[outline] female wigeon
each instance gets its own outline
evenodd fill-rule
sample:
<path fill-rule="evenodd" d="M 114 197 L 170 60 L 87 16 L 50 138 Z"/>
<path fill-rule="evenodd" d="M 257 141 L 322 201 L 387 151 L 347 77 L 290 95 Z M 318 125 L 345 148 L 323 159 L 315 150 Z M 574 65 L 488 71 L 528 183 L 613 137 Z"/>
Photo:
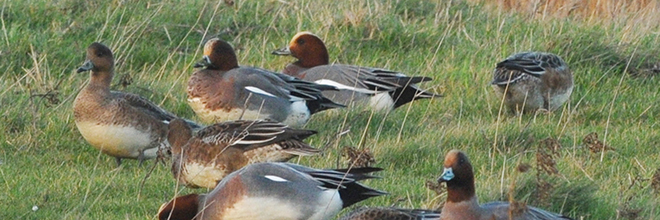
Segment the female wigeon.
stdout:
<path fill-rule="evenodd" d="M 194 136 L 187 123 L 181 120 L 173 120 L 169 126 L 168 140 L 171 145 L 172 161 L 172 173 L 179 182 L 190 187 L 202 187 L 213 189 L 220 180 L 230 173 L 239 169 L 249 164 L 261 162 L 284 162 L 296 156 L 307 156 L 319 153 L 320 151 L 303 142 L 302 140 L 316 133 L 315 131 L 290 128 L 286 125 L 277 122 L 259 121 L 232 121 L 214 124 L 199 130 Z"/>
<path fill-rule="evenodd" d="M 300 32 L 294 36 L 287 47 L 274 51 L 273 54 L 280 55 L 290 55 L 299 60 L 287 65 L 282 72 L 299 78 L 308 81 L 336 87 L 340 91 L 325 91 L 326 96 L 333 100 L 345 105 L 353 104 L 366 105 L 376 110 L 384 110 L 389 111 L 407 103 L 419 99 L 438 97 L 438 95 L 418 88 L 415 84 L 431 80 L 431 78 L 418 76 L 410 77 L 398 72 L 375 68 L 336 64 L 330 64 L 328 52 L 324 43 L 319 37 L 309 32 Z"/>
<path fill-rule="evenodd" d="M 503 61 L 498 63 L 493 73 L 493 79 L 491 83 L 495 90 L 512 112 L 517 113 L 532 112 L 538 110 L 553 111 L 561 107 L 561 105 L 569 99 L 573 89 L 573 76 L 567 64 L 558 56 L 550 53 L 538 52 L 523 52 L 512 55 Z"/>
<path fill-rule="evenodd" d="M 204 58 L 194 67 L 206 67 L 193 73 L 188 82 L 187 91 L 189 104 L 197 115 L 206 123 L 211 123 L 242 119 L 248 120 L 269 119 L 290 125 L 299 126 L 307 122 L 311 114 L 331 108 L 344 107 L 322 96 L 321 90 L 336 88 L 306 82 L 281 74 L 277 74 L 263 69 L 250 67 L 239 67 L 235 53 L 230 44 L 217 38 L 213 38 L 207 41 L 204 47 Z"/>
<path fill-rule="evenodd" d="M 440 211 L 417 209 L 405 209 L 389 207 L 370 207 L 368 208 L 361 208 L 353 211 L 339 219 L 342 220 L 440 220 Z"/>
<path fill-rule="evenodd" d="M 530 206 L 516 207 L 510 206 L 508 202 L 492 202 L 480 205 L 475 194 L 475 187 L 473 169 L 467 155 L 463 152 L 456 150 L 451 150 L 445 157 L 443 174 L 438 178 L 438 182 L 446 182 L 447 186 L 447 199 L 441 211 L 441 220 L 506 220 L 517 219 L 524 220 L 528 219 L 541 220 L 570 219 L 571 218 Z M 511 216 L 510 213 L 516 213 Z"/>
<path fill-rule="evenodd" d="M 160 144 L 165 144 L 169 121 L 176 118 L 176 116 L 145 99 L 137 95 L 110 90 L 110 86 L 114 73 L 114 60 L 112 51 L 105 45 L 94 42 L 87 49 L 86 60 L 81 68 L 76 69 L 78 73 L 91 70 L 91 80 L 80 92 L 75 99 L 73 108 L 76 126 L 86 141 L 104 153 L 116 158 L 117 165 L 120 166 L 122 158 L 138 159 L 141 163 L 146 159 L 155 158 Z M 199 126 L 192 122 L 186 122 L 197 129 Z"/>
<path fill-rule="evenodd" d="M 386 194 L 386 193 L 366 187 L 356 181 L 375 177 L 367 174 L 381 169 L 367 168 L 355 168 L 347 171 L 327 170 L 321 170 L 288 163 L 259 163 L 249 165 L 229 175 L 221 181 L 213 191 L 205 195 L 192 194 L 175 198 L 171 201 L 162 205 L 158 215 L 160 220 L 171 219 L 225 220 L 236 219 L 260 219 L 297 220 L 301 219 L 316 220 L 322 220 L 331 219 L 342 209 L 356 203 L 369 198 Z"/>

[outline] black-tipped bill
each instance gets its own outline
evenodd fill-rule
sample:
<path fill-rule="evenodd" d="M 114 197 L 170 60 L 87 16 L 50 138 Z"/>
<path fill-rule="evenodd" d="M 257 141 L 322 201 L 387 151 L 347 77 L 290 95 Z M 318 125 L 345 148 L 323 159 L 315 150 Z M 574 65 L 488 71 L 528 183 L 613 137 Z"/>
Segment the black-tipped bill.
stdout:
<path fill-rule="evenodd" d="M 82 66 L 77 69 L 77 73 L 79 73 L 91 70 L 94 66 L 94 65 L 90 60 L 86 60 Z"/>
<path fill-rule="evenodd" d="M 291 52 L 288 47 L 283 47 L 285 48 L 280 48 L 276 50 L 275 50 L 270 54 L 277 55 L 285 55 L 283 56 L 291 55 Z"/>
<path fill-rule="evenodd" d="M 439 177 L 437 181 L 440 182 L 446 182 L 452 180 L 455 176 L 451 167 L 447 168 L 444 168 L 443 172 L 440 177 Z"/>
<path fill-rule="evenodd" d="M 212 66 L 209 56 L 205 55 L 204 55 L 202 59 L 196 63 L 195 63 L 193 67 L 196 68 L 200 68 Z"/>

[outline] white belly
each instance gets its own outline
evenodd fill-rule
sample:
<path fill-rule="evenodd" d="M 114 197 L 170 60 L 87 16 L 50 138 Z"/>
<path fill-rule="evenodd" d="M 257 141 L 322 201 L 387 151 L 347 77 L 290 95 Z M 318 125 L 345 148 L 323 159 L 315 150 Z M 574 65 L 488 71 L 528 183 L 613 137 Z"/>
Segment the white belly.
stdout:
<path fill-rule="evenodd" d="M 196 163 L 187 163 L 183 171 L 184 178 L 188 184 L 196 186 L 205 188 L 212 189 L 217 185 L 218 181 L 225 177 L 228 174 L 225 172 L 214 168 L 214 165 L 204 166 L 200 164 Z"/>
<path fill-rule="evenodd" d="M 334 218 L 336 214 L 340 211 L 342 206 L 338 194 L 333 192 L 336 198 L 334 198 L 323 206 L 317 207 L 319 211 L 310 216 L 301 216 L 302 213 L 299 212 L 299 205 L 309 205 L 307 204 L 291 204 L 271 198 L 246 198 L 233 205 L 234 209 L 228 209 L 223 216 L 225 220 L 240 219 L 240 220 L 249 219 L 260 219 L 283 220 L 296 220 L 300 219 L 317 220 L 325 220 Z"/>
<path fill-rule="evenodd" d="M 301 126 L 305 124 L 309 118 L 310 116 L 310 112 L 306 105 L 304 101 L 298 101 L 291 104 L 291 112 L 283 122 L 285 124 L 293 126 Z"/>
<path fill-rule="evenodd" d="M 394 101 L 390 94 L 386 92 L 382 93 L 380 93 L 373 96 L 369 99 L 369 106 L 373 109 L 379 111 L 391 111 L 394 107 Z"/>
<path fill-rule="evenodd" d="M 127 158 L 138 158 L 140 150 L 151 148 L 157 149 L 157 146 L 152 146 L 151 143 L 152 138 L 150 133 L 138 130 L 132 127 L 112 125 L 97 124 L 93 122 L 76 122 L 77 127 L 84 139 L 94 147 L 111 156 Z M 145 159 L 156 158 L 156 150 L 145 151 Z"/>
<path fill-rule="evenodd" d="M 270 198 L 246 198 L 233 205 L 234 208 L 226 210 L 224 214 L 223 213 L 224 220 L 231 220 L 260 219 L 283 220 L 292 220 L 305 219 L 298 215 L 297 209 L 296 207 L 278 200 Z"/>
<path fill-rule="evenodd" d="M 308 219 L 312 220 L 317 220 L 332 219 L 341 211 L 342 207 L 342 203 L 341 199 L 337 190 L 329 190 L 324 191 L 322 196 L 320 200 L 325 202 L 321 204 L 317 212 Z"/>

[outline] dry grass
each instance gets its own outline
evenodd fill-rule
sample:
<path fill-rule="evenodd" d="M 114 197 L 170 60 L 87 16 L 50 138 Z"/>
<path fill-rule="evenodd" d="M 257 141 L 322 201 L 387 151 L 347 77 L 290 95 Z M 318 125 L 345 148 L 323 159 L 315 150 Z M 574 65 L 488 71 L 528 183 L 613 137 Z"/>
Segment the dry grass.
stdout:
<path fill-rule="evenodd" d="M 646 20 L 650 23 L 658 22 L 660 17 L 656 15 L 660 10 L 660 2 L 653 0 L 627 0 L 623 1 L 609 0 L 531 0 L 527 1 L 509 0 L 498 0 L 496 1 L 479 1 L 495 5 L 500 8 L 509 11 L 514 11 L 523 13 L 535 17 L 553 17 L 557 18 L 570 17 L 576 17 L 586 19 L 590 21 L 601 20 L 611 21 L 614 19 L 627 18 L 634 18 Z"/>
<path fill-rule="evenodd" d="M 599 24 L 608 26 L 617 25 L 629 36 L 638 36 L 640 32 L 657 30 L 660 25 L 660 1 L 652 0 L 530 0 L 526 1 L 512 0 L 469 0 L 469 1 L 485 5 L 489 8 L 501 11 L 511 12 L 521 14 L 528 18 L 549 21 L 553 19 L 559 19 L 576 20 L 591 25 Z M 643 76 L 651 74 L 656 76 L 657 74 L 652 67 L 646 67 L 639 71 L 634 70 L 633 72 Z M 629 39 L 634 39 L 637 37 L 632 37 Z"/>

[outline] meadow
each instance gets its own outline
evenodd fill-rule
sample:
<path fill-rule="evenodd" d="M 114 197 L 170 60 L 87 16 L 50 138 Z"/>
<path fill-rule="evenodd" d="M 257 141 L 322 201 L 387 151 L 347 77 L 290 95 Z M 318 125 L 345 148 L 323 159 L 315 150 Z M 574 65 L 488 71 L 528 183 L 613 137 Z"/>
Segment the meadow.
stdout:
<path fill-rule="evenodd" d="M 347 156 L 347 146 L 372 156 L 372 166 L 384 168 L 379 174 L 383 178 L 364 182 L 370 186 L 391 194 L 362 202 L 357 206 L 391 206 L 438 209 L 446 198 L 442 187 L 434 184 L 442 169 L 445 152 L 458 148 L 468 154 L 475 169 L 477 193 L 482 202 L 497 200 L 519 201 L 581 219 L 660 219 L 660 81 L 660 20 L 658 2 L 641 0 L 631 0 L 629 5 L 590 0 L 584 5 L 570 5 L 570 1 L 556 1 L 554 6 L 537 0 L 535 5 L 515 4 L 510 1 L 415 0 L 317 1 L 310 0 L 222 1 L 144 1 L 30 0 L 25 1 L 3 1 L 0 19 L 0 219 L 154 219 L 160 205 L 176 196 L 205 190 L 184 188 L 174 182 L 169 165 L 150 161 L 141 166 L 134 160 L 127 160 L 117 168 L 113 158 L 100 153 L 85 142 L 75 126 L 72 108 L 74 98 L 89 79 L 89 73 L 76 74 L 75 69 L 83 64 L 86 46 L 96 41 L 106 44 L 114 51 L 116 62 L 113 89 L 140 94 L 182 117 L 196 119 L 186 102 L 185 86 L 207 38 L 220 37 L 235 46 L 240 64 L 279 71 L 294 58 L 274 56 L 269 52 L 286 45 L 297 31 L 311 31 L 326 41 L 332 62 L 387 68 L 408 74 L 433 77 L 433 81 L 420 85 L 445 96 L 439 99 L 418 101 L 389 113 L 374 112 L 358 109 L 346 109 L 314 115 L 305 128 L 320 131 L 307 142 L 325 150 L 322 155 L 295 159 L 291 162 L 319 168 L 347 167 L 354 160 Z M 532 50 L 552 52 L 562 57 L 573 71 L 576 85 L 571 98 L 563 108 L 550 114 L 513 115 L 506 110 L 489 85 L 495 64 L 513 53 Z"/>

